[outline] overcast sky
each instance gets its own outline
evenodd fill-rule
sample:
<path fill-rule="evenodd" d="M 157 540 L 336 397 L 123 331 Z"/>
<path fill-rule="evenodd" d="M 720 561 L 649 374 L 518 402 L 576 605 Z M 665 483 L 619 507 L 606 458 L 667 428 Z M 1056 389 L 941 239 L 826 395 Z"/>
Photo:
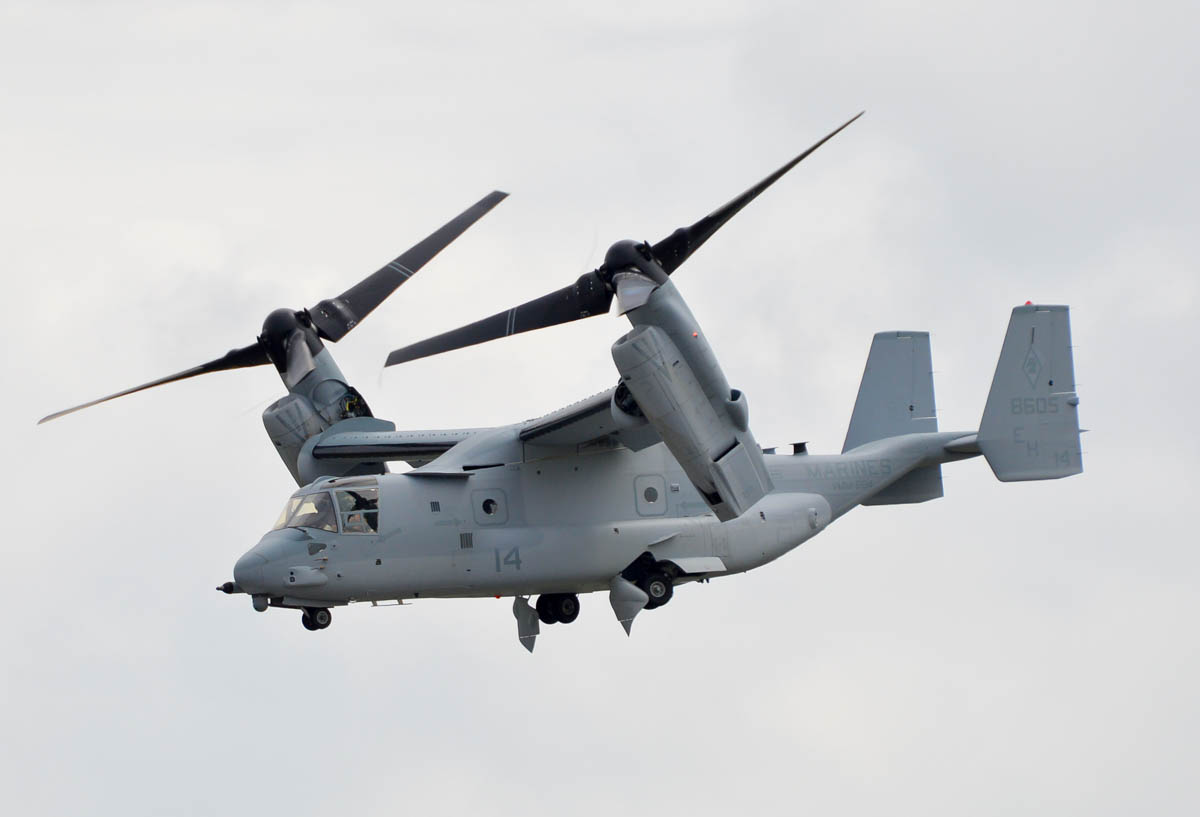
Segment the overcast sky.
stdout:
<path fill-rule="evenodd" d="M 0 0 L 0 228 L 8 330 L 2 362 L 7 626 L 0 629 L 0 786 L 11 814 L 62 814 L 729 813 L 1194 815 L 1200 673 L 1196 491 L 1198 126 L 1194 3 L 919 3 L 64 3 Z M 809 439 L 814 453 L 839 451 L 872 333 L 896 328 L 931 330 L 941 429 L 976 429 L 1011 307 L 1027 300 L 1071 304 L 1086 473 L 1057 483 L 999 484 L 981 460 L 946 467 L 945 498 L 922 506 L 861 508 L 771 567 L 679 591 L 669 607 L 641 616 L 627 639 L 602 595 L 586 596 L 578 623 L 546 629 L 531 657 L 517 643 L 510 601 L 425 601 L 400 609 L 340 609 L 330 630 L 309 634 L 292 612 L 253 613 L 246 598 L 213 593 L 295 488 L 264 434 L 258 414 L 283 388 L 268 368 L 182 382 L 36 427 L 40 415 L 209 360 L 253 339 L 271 308 L 309 306 L 346 288 L 494 187 L 513 194 L 332 351 L 377 414 L 408 428 L 500 424 L 538 415 L 615 383 L 609 345 L 628 325 L 610 316 L 380 372 L 387 351 L 570 283 L 619 238 L 656 240 L 707 213 L 863 108 L 868 113 L 744 211 L 675 276 L 735 386 L 747 392 L 756 438 L 765 446 Z"/>

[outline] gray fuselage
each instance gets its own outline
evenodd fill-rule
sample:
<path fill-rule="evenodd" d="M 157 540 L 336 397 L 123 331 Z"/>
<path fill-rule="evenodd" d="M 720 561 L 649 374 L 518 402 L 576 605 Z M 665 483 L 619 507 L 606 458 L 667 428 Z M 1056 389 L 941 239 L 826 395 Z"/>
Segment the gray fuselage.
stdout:
<path fill-rule="evenodd" d="M 746 571 L 770 562 L 823 530 L 831 521 L 919 467 L 963 458 L 971 453 L 950 453 L 945 446 L 966 433 L 921 433 L 881 440 L 841 455 L 766 455 L 766 461 L 775 489 L 740 517 L 723 523 L 716 518 L 662 443 L 636 452 L 624 448 L 516 462 L 453 475 L 417 475 L 413 472 L 317 481 L 296 495 L 370 483 L 378 486 L 378 532 L 350 533 L 307 527 L 284 527 L 270 532 L 236 564 L 235 581 L 244 592 L 269 597 L 276 606 L 305 607 L 394 599 L 500 596 L 589 592 L 608 588 L 610 580 L 647 551 L 658 560 L 678 563 L 685 581 Z"/>

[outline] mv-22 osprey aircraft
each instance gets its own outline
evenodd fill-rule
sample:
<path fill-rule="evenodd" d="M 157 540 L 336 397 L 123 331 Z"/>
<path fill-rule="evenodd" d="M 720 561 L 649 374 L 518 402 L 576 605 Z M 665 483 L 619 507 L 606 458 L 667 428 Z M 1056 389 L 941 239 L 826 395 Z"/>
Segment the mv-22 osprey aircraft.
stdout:
<path fill-rule="evenodd" d="M 610 350 L 619 376 L 616 387 L 535 420 L 494 428 L 405 431 L 373 415 L 358 391 L 348 384 L 322 341 L 338 341 L 404 281 L 506 196 L 492 193 L 392 262 L 340 296 L 303 311 L 276 310 L 268 316 L 256 343 L 194 368 L 43 419 L 174 380 L 225 369 L 273 363 L 289 392 L 262 414 L 266 431 L 299 487 L 272 528 L 237 563 L 221 591 L 250 595 L 254 609 L 297 608 L 307 630 L 325 629 L 335 606 L 432 598 L 512 596 L 519 640 L 531 652 L 541 624 L 570 623 L 580 614 L 579 594 L 607 591 L 612 610 L 628 634 L 638 612 L 666 606 L 678 585 L 757 569 L 799 546 L 856 506 L 923 502 L 942 496 L 941 465 L 982 454 L 1000 481 L 1055 479 L 1083 471 L 1067 307 L 1028 304 L 1014 308 L 978 431 L 942 432 L 936 424 L 928 332 L 894 331 L 875 334 L 841 455 L 814 455 L 798 443 L 788 455 L 760 448 L 750 428 L 747 397 L 729 384 L 712 347 L 670 276 L 728 220 L 856 116 L 725 206 L 654 244 L 620 241 L 610 247 L 602 265 L 559 291 L 389 354 L 388 366 L 519 333 L 607 313 L 613 300 L 633 327 Z M 392 461 L 405 461 L 412 470 L 389 473 Z"/>

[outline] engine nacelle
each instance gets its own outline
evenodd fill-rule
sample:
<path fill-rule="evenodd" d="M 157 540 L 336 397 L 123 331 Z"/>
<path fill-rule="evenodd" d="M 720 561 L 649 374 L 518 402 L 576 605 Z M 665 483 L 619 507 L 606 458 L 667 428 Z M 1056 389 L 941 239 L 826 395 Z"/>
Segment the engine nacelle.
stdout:
<path fill-rule="evenodd" d="M 301 450 L 308 439 L 322 433 L 332 425 L 318 413 L 309 399 L 303 395 L 291 393 L 272 403 L 263 413 L 262 418 L 267 433 L 284 463 L 298 483 L 302 484 L 298 471 L 297 463 Z"/>
<path fill-rule="evenodd" d="M 356 389 L 340 380 L 331 378 L 309 382 L 310 378 L 301 382 L 304 392 L 297 388 L 265 409 L 262 416 L 265 429 L 285 465 L 299 485 L 305 485 L 314 478 L 310 467 L 302 467 L 302 456 L 306 443 L 338 423 L 355 418 L 370 418 L 370 411 Z M 343 474 L 330 473 L 317 475 L 339 476 Z"/>
<path fill-rule="evenodd" d="M 645 304 L 626 314 L 636 327 L 612 346 L 612 356 L 624 384 L 649 423 L 653 426 L 717 516 L 724 521 L 738 517 L 773 488 L 760 449 L 749 430 L 746 397 L 739 391 L 730 389 L 712 351 L 675 287 L 669 282 L 655 290 Z"/>

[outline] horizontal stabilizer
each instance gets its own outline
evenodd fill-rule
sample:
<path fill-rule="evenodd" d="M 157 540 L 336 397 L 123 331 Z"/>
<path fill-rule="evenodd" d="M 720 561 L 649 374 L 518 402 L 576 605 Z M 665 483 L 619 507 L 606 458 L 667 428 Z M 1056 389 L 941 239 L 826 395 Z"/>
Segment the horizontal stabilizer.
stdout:
<path fill-rule="evenodd" d="M 1060 478 L 1082 472 L 1080 441 L 1068 311 L 1066 306 L 1027 305 L 1014 307 L 978 433 L 978 447 L 1000 481 L 1016 481 Z"/>

